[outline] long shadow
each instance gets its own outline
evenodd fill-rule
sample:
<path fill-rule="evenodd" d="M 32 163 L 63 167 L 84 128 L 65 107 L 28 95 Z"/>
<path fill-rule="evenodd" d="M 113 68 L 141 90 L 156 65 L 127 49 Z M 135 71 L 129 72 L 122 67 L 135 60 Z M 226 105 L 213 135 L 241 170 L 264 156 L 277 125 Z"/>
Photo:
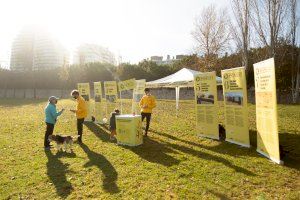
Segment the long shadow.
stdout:
<path fill-rule="evenodd" d="M 163 143 L 161 143 L 148 137 L 146 137 L 143 142 L 145 142 L 141 145 L 135 147 L 123 146 L 123 148 L 131 150 L 131 151 L 149 162 L 154 163 L 160 164 L 168 167 L 179 164 L 180 161 L 169 155 L 167 154 L 170 153 L 178 153 L 173 150 L 167 145 Z"/>
<path fill-rule="evenodd" d="M 284 166 L 295 169 L 300 170 L 300 148 L 299 144 L 300 140 L 300 134 L 296 131 L 292 131 L 290 132 L 295 132 L 294 134 L 286 132 L 280 132 L 279 134 L 280 154 L 281 160 L 284 161 Z M 250 130 L 250 140 L 251 146 L 253 146 L 256 150 L 257 144 L 257 131 L 255 130 Z"/>
<path fill-rule="evenodd" d="M 284 152 L 284 157 L 281 159 L 284 161 L 284 165 L 288 167 L 300 170 L 300 144 L 299 146 L 300 140 L 300 133 L 296 131 L 291 131 L 296 133 L 291 133 L 281 132 L 279 135 L 279 141 L 282 148 Z"/>
<path fill-rule="evenodd" d="M 178 160 L 167 154 L 168 153 L 176 153 L 171 149 L 169 148 L 165 145 L 149 138 L 144 138 L 144 144 L 136 147 L 123 146 L 123 148 L 130 150 L 141 157 L 142 158 L 150 162 L 155 163 L 161 164 L 165 166 L 170 166 L 175 165 L 179 163 L 179 160 Z M 109 133 L 104 130 L 108 128 L 104 126 L 98 126 L 97 124 L 90 122 L 86 122 L 85 124 L 88 128 L 91 131 L 100 139 L 105 142 L 110 142 L 109 137 Z"/>
<path fill-rule="evenodd" d="M 173 148 L 186 154 L 189 154 L 195 157 L 202 159 L 215 161 L 223 164 L 228 167 L 233 169 L 237 172 L 245 174 L 249 176 L 254 176 L 256 175 L 252 172 L 248 170 L 241 167 L 235 165 L 226 159 L 221 157 L 212 155 L 207 153 L 196 150 L 193 149 L 185 146 L 175 144 L 167 142 L 166 143 L 167 145 Z"/>
<path fill-rule="evenodd" d="M 229 199 L 226 195 L 221 193 L 217 191 L 215 191 L 211 189 L 207 189 L 208 193 L 209 192 L 218 198 L 218 199 L 223 200 L 229 200 Z"/>
<path fill-rule="evenodd" d="M 89 130 L 95 134 L 95 136 L 102 140 L 104 142 L 110 142 L 110 137 L 109 133 L 105 131 L 106 127 L 105 126 L 101 126 L 101 127 L 93 122 L 84 122 L 84 124 Z"/>
<path fill-rule="evenodd" d="M 102 185 L 104 190 L 112 194 L 120 192 L 120 191 L 116 183 L 118 176 L 118 174 L 113 165 L 102 155 L 91 150 L 90 150 L 88 146 L 84 144 L 80 144 L 81 147 L 87 155 L 89 159 L 89 160 L 85 165 L 84 163 L 84 167 L 88 167 L 95 166 L 99 168 L 99 170 L 101 170 L 104 175 L 103 183 Z"/>
<path fill-rule="evenodd" d="M 65 157 L 69 158 L 73 158 L 77 157 L 78 158 L 74 152 L 69 152 L 71 153 L 67 152 L 59 151 L 54 155 L 58 158 Z"/>
<path fill-rule="evenodd" d="M 57 158 L 62 155 L 55 155 L 49 150 L 45 150 L 45 153 L 48 159 L 47 166 L 47 174 L 50 179 L 54 185 L 56 190 L 57 195 L 64 199 L 68 197 L 72 191 L 73 189 L 72 185 L 71 184 L 67 179 L 66 176 L 67 171 L 68 173 L 68 164 L 64 164 Z"/>
<path fill-rule="evenodd" d="M 281 159 L 284 161 L 284 165 L 291 168 L 296 168 L 294 169 L 300 170 L 300 147 L 299 149 L 300 134 L 298 133 L 293 134 L 289 133 L 279 133 L 279 139 L 281 148 L 282 147 L 284 151 L 284 155 L 281 155 Z M 228 148 L 236 148 L 236 147 L 226 142 L 220 142 L 220 144 L 215 146 L 210 147 L 193 142 L 181 139 L 171 135 L 153 130 L 150 131 L 173 140 L 181 142 L 209 150 L 223 154 L 231 155 L 232 156 L 237 157 L 240 155 L 245 155 L 245 152 L 241 151 L 228 151 Z M 257 148 L 257 131 L 255 130 L 249 130 L 250 141 L 250 144 L 252 148 L 248 150 L 247 156 L 258 157 L 260 157 L 258 153 L 252 151 Z"/>
<path fill-rule="evenodd" d="M 253 153 L 250 153 L 250 150 L 246 148 L 241 149 L 237 149 L 237 146 L 224 141 L 219 141 L 219 144 L 214 146 L 208 146 L 193 142 L 192 141 L 184 140 L 169 134 L 153 130 L 150 131 L 164 137 L 190 145 L 216 152 L 222 154 L 226 154 L 234 157 L 245 156 L 245 155 L 254 157 L 258 157 L 258 155 Z M 236 150 L 233 149 L 234 147 Z M 230 151 L 227 150 L 231 149 Z M 246 153 L 244 152 L 247 151 Z"/>
<path fill-rule="evenodd" d="M 167 154 L 170 153 L 176 153 L 174 149 L 200 158 L 208 160 L 213 160 L 222 163 L 226 166 L 235 169 L 235 171 L 243 173 L 251 176 L 255 175 L 250 171 L 241 167 L 237 166 L 233 164 L 229 161 L 223 158 L 199 151 L 183 146 L 167 142 L 163 143 L 157 141 L 147 137 L 148 138 L 144 138 L 144 144 L 136 147 L 123 146 L 123 148 L 128 149 L 138 155 L 142 158 L 150 162 L 161 164 L 165 166 L 170 166 L 178 164 L 180 161 Z M 107 132 L 95 124 L 88 123 L 90 127 L 90 130 L 95 131 L 94 133 L 99 136 L 99 138 L 105 141 L 107 140 L 109 136 Z M 193 143 L 193 145 L 197 145 L 202 147 L 202 145 L 188 141 L 183 140 L 167 134 L 161 133 L 173 139 L 181 141 L 188 143 Z"/>

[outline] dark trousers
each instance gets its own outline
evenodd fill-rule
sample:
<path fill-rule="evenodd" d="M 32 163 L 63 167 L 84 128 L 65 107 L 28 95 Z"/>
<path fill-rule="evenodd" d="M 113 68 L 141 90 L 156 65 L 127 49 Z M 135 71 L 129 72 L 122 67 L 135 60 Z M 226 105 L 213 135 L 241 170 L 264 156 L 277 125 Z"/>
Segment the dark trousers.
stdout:
<path fill-rule="evenodd" d="M 46 128 L 44 140 L 44 147 L 49 147 L 50 145 L 50 141 L 49 143 L 48 137 L 53 134 L 54 128 L 54 124 L 51 124 L 46 122 Z"/>
<path fill-rule="evenodd" d="M 77 129 L 79 137 L 78 136 L 78 141 L 81 142 L 82 142 L 82 138 L 83 128 L 84 118 L 80 118 L 82 119 L 77 119 Z"/>
<path fill-rule="evenodd" d="M 143 122 L 146 117 L 146 125 L 145 134 L 147 135 L 149 129 L 151 117 L 151 113 L 142 113 L 144 112 L 141 113 L 142 119 Z"/>

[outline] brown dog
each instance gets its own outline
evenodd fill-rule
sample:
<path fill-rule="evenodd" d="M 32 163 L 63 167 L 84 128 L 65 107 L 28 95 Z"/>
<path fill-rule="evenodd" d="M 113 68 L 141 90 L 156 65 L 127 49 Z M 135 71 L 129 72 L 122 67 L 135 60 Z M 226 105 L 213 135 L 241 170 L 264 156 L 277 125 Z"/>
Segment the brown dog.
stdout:
<path fill-rule="evenodd" d="M 58 151 L 67 151 L 69 148 L 72 153 L 72 147 L 74 140 L 75 139 L 79 137 L 78 135 L 76 136 L 68 136 L 54 135 L 50 135 L 48 138 L 48 139 L 51 143 L 52 141 L 56 142 L 57 146 L 56 147 Z"/>

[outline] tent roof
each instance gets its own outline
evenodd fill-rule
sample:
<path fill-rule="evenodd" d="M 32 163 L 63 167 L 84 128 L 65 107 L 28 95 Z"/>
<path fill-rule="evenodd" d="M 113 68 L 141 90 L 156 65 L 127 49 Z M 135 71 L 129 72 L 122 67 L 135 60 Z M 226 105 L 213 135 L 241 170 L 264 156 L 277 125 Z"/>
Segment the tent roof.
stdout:
<path fill-rule="evenodd" d="M 146 87 L 154 88 L 157 87 L 193 87 L 194 85 L 194 76 L 203 72 L 200 72 L 193 70 L 185 68 L 183 68 L 175 73 L 160 79 L 146 83 Z M 217 77 L 216 80 L 217 81 L 217 85 L 221 85 L 222 83 L 222 79 L 219 77 Z"/>

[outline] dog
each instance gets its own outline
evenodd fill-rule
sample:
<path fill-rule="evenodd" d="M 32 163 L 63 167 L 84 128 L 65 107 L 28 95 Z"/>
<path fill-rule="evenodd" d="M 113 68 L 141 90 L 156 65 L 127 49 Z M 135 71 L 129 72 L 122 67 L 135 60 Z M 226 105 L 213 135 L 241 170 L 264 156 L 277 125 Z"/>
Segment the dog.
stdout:
<path fill-rule="evenodd" d="M 48 139 L 51 143 L 52 141 L 56 142 L 56 149 L 59 151 L 65 151 L 63 152 L 70 150 L 72 153 L 73 149 L 72 151 L 72 146 L 75 138 L 76 140 L 79 136 L 80 135 L 74 136 L 68 136 L 54 135 L 50 135 L 48 138 Z"/>

